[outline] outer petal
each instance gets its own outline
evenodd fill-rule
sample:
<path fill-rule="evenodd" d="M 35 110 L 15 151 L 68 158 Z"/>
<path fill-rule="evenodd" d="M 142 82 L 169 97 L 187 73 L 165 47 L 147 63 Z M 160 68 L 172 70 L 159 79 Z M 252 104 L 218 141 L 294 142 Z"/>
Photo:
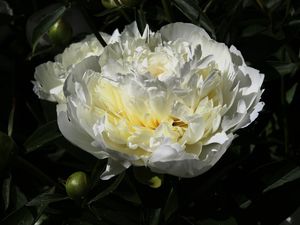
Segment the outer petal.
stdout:
<path fill-rule="evenodd" d="M 103 180 L 107 180 L 119 174 L 131 166 L 131 164 L 127 161 L 113 160 L 115 159 L 109 158 L 105 171 L 101 174 L 100 178 Z"/>
<path fill-rule="evenodd" d="M 203 147 L 202 151 L 199 157 L 197 157 L 193 154 L 186 153 L 177 145 L 171 145 L 165 144 L 160 146 L 153 154 L 149 161 L 148 165 L 151 170 L 155 172 L 162 173 L 166 173 L 177 176 L 182 177 L 193 177 L 201 174 L 205 172 L 211 168 L 220 158 L 224 154 L 234 137 L 233 135 L 229 135 L 229 139 L 221 145 L 217 144 L 207 146 Z"/>
<path fill-rule="evenodd" d="M 60 63 L 54 62 L 47 62 L 36 67 L 34 77 L 36 81 L 33 81 L 34 87 L 34 91 L 39 97 L 39 98 L 55 102 L 55 101 L 59 102 L 63 102 L 64 100 L 63 90 L 63 86 L 66 76 L 66 72 L 64 68 Z"/>
<path fill-rule="evenodd" d="M 77 123 L 76 118 L 73 118 L 69 116 L 67 110 L 67 106 L 64 104 L 60 104 L 58 105 L 57 106 L 57 120 L 59 128 L 65 138 L 66 138 L 72 143 L 80 148 L 84 149 L 85 150 L 96 157 L 100 159 L 106 158 L 107 154 L 100 149 L 93 146 L 92 144 L 93 140 Z"/>
<path fill-rule="evenodd" d="M 211 39 L 204 29 L 192 24 L 186 23 L 173 23 L 162 27 L 160 31 L 162 36 L 162 39 L 166 41 L 171 41 L 180 40 L 189 42 L 195 49 L 199 44 L 201 47 L 202 54 L 201 58 L 211 55 L 213 55 L 214 59 L 220 70 L 224 72 L 232 70 L 232 65 L 230 53 L 228 48 L 225 44 L 217 42 Z"/>
<path fill-rule="evenodd" d="M 206 39 L 210 40 L 211 39 L 205 30 L 195 25 L 189 23 L 185 23 L 180 22 L 176 23 L 169 24 L 161 28 L 160 30 L 163 40 L 168 41 L 172 41 L 181 40 L 186 41 L 195 46 L 199 44 L 200 44 L 201 39 L 205 38 Z"/>

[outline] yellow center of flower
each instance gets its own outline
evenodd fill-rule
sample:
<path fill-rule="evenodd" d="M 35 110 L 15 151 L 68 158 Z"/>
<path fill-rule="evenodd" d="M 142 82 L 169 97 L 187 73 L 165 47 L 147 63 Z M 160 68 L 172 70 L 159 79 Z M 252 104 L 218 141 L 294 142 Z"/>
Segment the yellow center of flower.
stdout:
<path fill-rule="evenodd" d="M 140 100 L 141 96 L 129 97 L 128 94 L 118 87 L 113 86 L 110 82 L 102 78 L 95 87 L 92 98 L 93 104 L 93 109 L 98 115 L 107 117 L 105 124 L 107 135 L 108 137 L 127 146 L 129 141 L 134 144 L 142 145 L 146 146 L 145 149 L 150 145 L 150 138 L 158 132 L 165 137 L 168 137 L 175 141 L 182 137 L 185 131 L 188 127 L 187 123 L 171 115 L 171 112 L 167 112 L 160 114 L 151 108 L 150 104 L 147 99 Z"/>
<path fill-rule="evenodd" d="M 150 74 L 156 77 L 157 77 L 165 73 L 168 69 L 167 67 L 170 62 L 166 55 L 164 54 L 152 53 L 148 59 L 148 68 L 147 68 Z"/>

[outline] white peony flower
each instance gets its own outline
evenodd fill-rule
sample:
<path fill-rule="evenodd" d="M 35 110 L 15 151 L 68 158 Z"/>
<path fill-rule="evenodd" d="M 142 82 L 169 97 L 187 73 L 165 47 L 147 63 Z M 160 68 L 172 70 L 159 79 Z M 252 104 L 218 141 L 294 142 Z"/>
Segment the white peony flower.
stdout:
<path fill-rule="evenodd" d="M 170 174 L 181 177 L 192 177 L 204 173 L 216 163 L 227 149 L 234 138 L 237 130 L 247 126 L 258 116 L 258 112 L 262 110 L 263 104 L 260 100 L 262 92 L 261 87 L 264 77 L 259 71 L 246 65 L 240 52 L 233 45 L 229 48 L 224 44 L 213 41 L 204 30 L 194 25 L 185 23 L 176 23 L 165 26 L 155 33 L 151 32 L 147 26 L 142 36 L 138 30 L 135 22 L 125 28 L 121 34 L 116 30 L 111 37 L 106 36 L 107 46 L 96 54 L 87 53 L 77 61 L 74 59 L 60 67 L 63 60 L 56 64 L 50 63 L 38 67 L 37 71 L 46 66 L 48 74 L 43 76 L 36 73 L 38 95 L 49 100 L 57 100 L 58 125 L 62 133 L 69 141 L 100 159 L 108 158 L 108 165 L 101 178 L 107 179 L 121 172 L 132 165 L 149 167 L 154 172 Z M 62 68 L 71 68 L 61 73 L 55 72 Z M 66 60 L 69 53 L 65 51 Z"/>

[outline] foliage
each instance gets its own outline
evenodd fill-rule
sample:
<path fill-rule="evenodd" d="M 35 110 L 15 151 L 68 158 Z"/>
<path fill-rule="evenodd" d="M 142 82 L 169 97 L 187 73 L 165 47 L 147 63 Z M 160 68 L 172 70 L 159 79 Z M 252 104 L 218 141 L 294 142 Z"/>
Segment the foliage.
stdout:
<path fill-rule="evenodd" d="M 55 10 L 51 10 L 42 17 L 34 27 L 30 27 L 26 21 L 35 13 L 48 6 L 48 1 L 29 1 L 13 0 L 8 2 L 14 14 L 0 10 L 0 82 L 1 86 L 0 161 L 1 208 L 0 215 L 1 224 L 82 224 L 87 225 L 96 224 L 103 225 L 132 224 L 157 225 L 161 224 L 202 225 L 224 224 L 228 225 L 279 224 L 300 206 L 299 188 L 300 184 L 299 166 L 300 158 L 298 135 L 300 120 L 297 110 L 300 100 L 299 88 L 300 64 L 300 2 L 295 0 L 164 0 L 158 1 L 142 0 L 137 4 L 122 4 L 122 1 L 115 1 L 115 7 L 107 9 L 102 6 L 100 0 L 84 0 L 62 1 Z M 48 39 L 47 32 L 58 19 L 68 20 L 74 32 L 71 41 L 79 40 L 87 33 L 95 32 L 101 43 L 105 42 L 97 32 L 98 30 L 110 33 L 117 27 L 121 29 L 131 21 L 136 20 L 141 31 L 147 22 L 152 30 L 157 30 L 164 24 L 177 21 L 191 22 L 205 28 L 213 38 L 228 45 L 235 45 L 243 54 L 247 63 L 265 74 L 263 101 L 266 105 L 257 122 L 247 129 L 240 131 L 239 136 L 217 165 L 205 174 L 191 179 L 181 179 L 165 175 L 159 188 L 153 189 L 144 182 L 140 182 L 132 169 L 108 181 L 101 181 L 99 177 L 107 161 L 96 159 L 67 142 L 59 133 L 56 123 L 55 105 L 43 101 L 39 102 L 32 92 L 32 84 L 34 69 L 38 64 L 50 60 L 66 46 L 57 46 Z M 77 171 L 85 171 L 91 181 L 89 190 L 83 199 L 72 200 L 66 194 L 64 183 L 71 174 Z M 72 13 L 77 15 L 81 22 L 71 20 Z"/>

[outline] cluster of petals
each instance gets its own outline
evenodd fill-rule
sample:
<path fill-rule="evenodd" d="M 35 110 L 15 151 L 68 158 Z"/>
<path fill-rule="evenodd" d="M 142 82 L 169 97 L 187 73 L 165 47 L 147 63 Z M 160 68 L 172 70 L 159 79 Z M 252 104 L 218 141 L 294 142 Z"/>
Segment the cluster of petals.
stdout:
<path fill-rule="evenodd" d="M 175 23 L 164 26 L 158 32 L 152 32 L 147 25 L 142 35 L 138 30 L 136 23 L 131 23 L 121 33 L 116 29 L 112 35 L 101 33 L 107 44 L 104 48 L 92 34 L 80 42 L 71 45 L 61 54 L 55 57 L 55 62 L 48 62 L 37 67 L 35 73 L 34 90 L 41 99 L 57 102 L 57 114 L 60 131 L 70 142 L 100 159 L 108 158 L 108 164 L 101 178 L 108 179 L 131 166 L 146 166 L 155 172 L 169 174 L 181 177 L 192 177 L 204 173 L 216 163 L 228 148 L 235 136 L 237 130 L 247 126 L 256 119 L 264 104 L 260 100 L 263 91 L 261 87 L 264 77 L 259 71 L 246 65 L 240 52 L 233 45 L 229 48 L 224 44 L 211 39 L 203 29 L 192 24 L 184 23 Z"/>

